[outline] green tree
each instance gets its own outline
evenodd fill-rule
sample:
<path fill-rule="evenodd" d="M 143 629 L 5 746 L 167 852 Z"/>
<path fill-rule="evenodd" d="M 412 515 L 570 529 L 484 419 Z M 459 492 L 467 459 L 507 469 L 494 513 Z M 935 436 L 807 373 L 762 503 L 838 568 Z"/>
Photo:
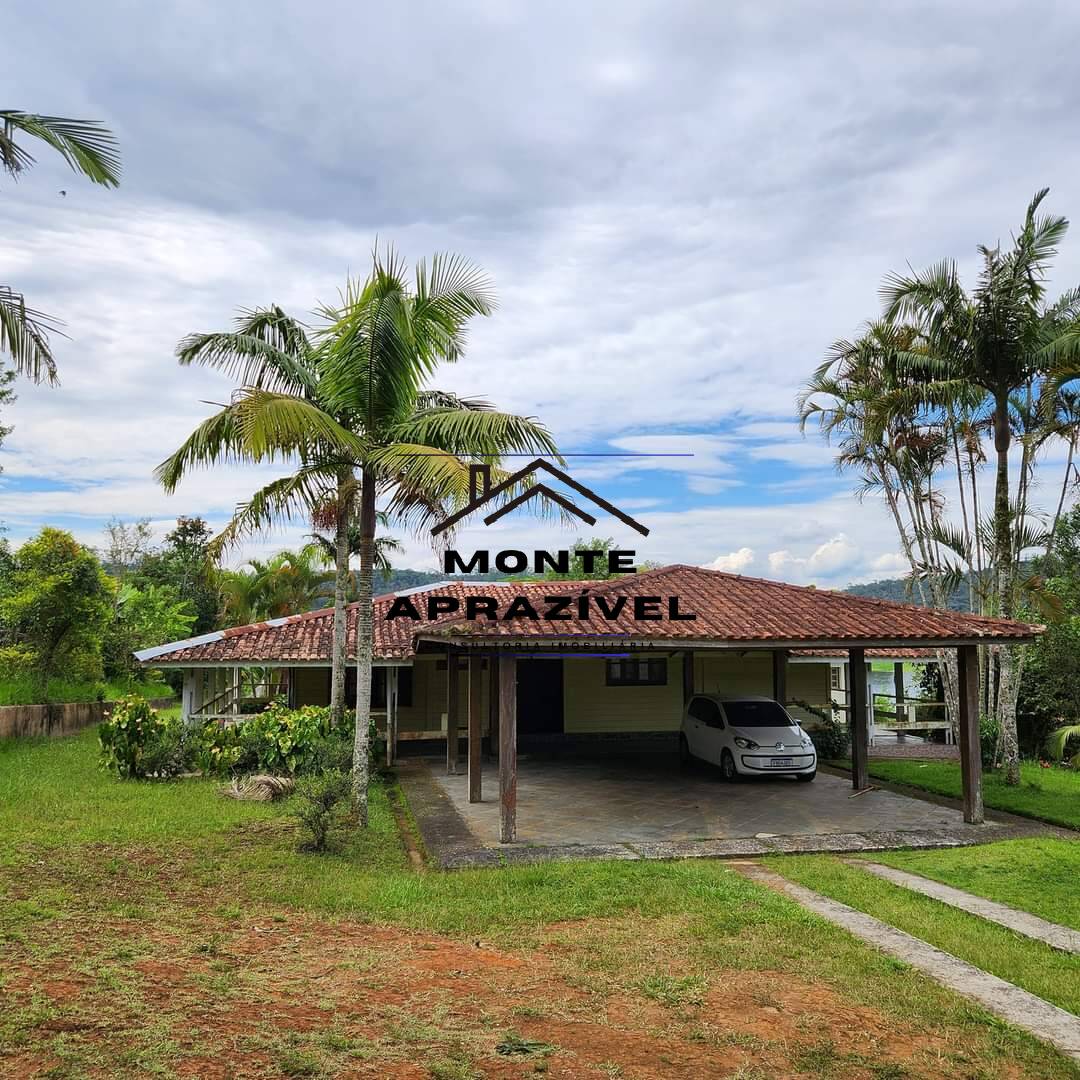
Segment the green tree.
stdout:
<path fill-rule="evenodd" d="M 112 615 L 114 587 L 92 551 L 77 543 L 70 533 L 46 527 L 39 535 L 25 542 L 13 555 L 10 571 L 5 575 L 5 592 L 0 598 L 0 618 L 7 664 L 19 664 L 29 670 L 44 701 L 50 679 L 62 671 L 71 678 L 101 678 L 103 640 Z"/>
<path fill-rule="evenodd" d="M 202 517 L 179 517 L 174 529 L 167 533 L 160 548 L 143 556 L 132 583 L 141 588 L 150 585 L 168 586 L 191 603 L 195 619 L 191 632 L 198 635 L 218 628 L 221 611 L 220 573 L 210 552 L 213 531 Z"/>
<path fill-rule="evenodd" d="M 38 140 L 57 152 L 75 172 L 104 187 L 115 187 L 119 184 L 120 162 L 115 137 L 101 123 L 26 113 L 18 110 L 0 110 L 0 167 L 15 180 L 35 164 L 35 158 L 25 145 L 25 138 Z M 28 376 L 36 382 L 58 383 L 57 371 L 49 336 L 60 328 L 58 321 L 44 313 L 28 307 L 22 294 L 7 285 L 0 285 L 0 352 L 8 355 L 16 372 Z"/>
<path fill-rule="evenodd" d="M 238 625 L 301 613 L 313 609 L 326 594 L 327 585 L 333 580 L 322 569 L 323 553 L 316 545 L 308 545 L 299 551 L 282 550 L 265 560 L 253 559 L 239 569 L 222 571 L 219 578 L 222 600 L 222 616 L 229 624 Z"/>
<path fill-rule="evenodd" d="M 172 586 L 150 585 L 140 588 L 125 583 L 120 585 L 116 595 L 113 619 L 104 637 L 103 654 L 106 677 L 134 678 L 139 669 L 133 654 L 137 650 L 166 642 L 180 640 L 189 635 L 195 618 L 189 601 L 182 598 Z"/>
<path fill-rule="evenodd" d="M 1047 623 L 1046 632 L 1029 648 L 1022 678 L 1018 706 L 1020 732 L 1026 751 L 1040 753 L 1050 732 L 1057 728 L 1080 723 L 1080 504 L 1060 517 L 1053 548 L 1046 556 L 1036 561 L 1035 572 L 1046 576 L 1046 586 L 1061 602 L 1061 616 Z"/>
<path fill-rule="evenodd" d="M 418 529 L 468 501 L 470 460 L 491 461 L 496 482 L 506 476 L 497 467 L 508 452 L 555 452 L 552 438 L 536 420 L 497 412 L 487 402 L 465 400 L 423 387 L 440 362 L 456 360 L 463 350 L 465 325 L 474 316 L 487 314 L 494 304 L 486 277 L 459 257 L 440 255 L 418 265 L 410 283 L 403 263 L 391 254 L 375 256 L 371 275 L 363 282 L 349 282 L 337 305 L 320 310 L 321 326 L 313 337 L 277 308 L 247 314 L 232 334 L 196 336 L 181 343 L 181 362 L 200 362 L 235 373 L 243 384 L 223 410 L 205 422 L 157 472 L 169 490 L 190 467 L 225 461 L 295 460 L 295 471 L 262 489 L 240 510 L 221 538 L 226 542 L 302 512 L 325 517 L 320 508 L 331 508 L 335 537 L 334 708 L 343 708 L 346 594 L 349 570 L 349 525 L 359 521 L 357 681 L 354 793 L 360 820 L 366 825 L 372 646 L 373 575 L 376 561 L 377 500 L 382 499 L 389 518 Z"/>
<path fill-rule="evenodd" d="M 1031 499 L 1042 478 L 1036 473 L 1041 450 L 1053 440 L 1063 439 L 1071 448 L 1063 482 L 1054 484 L 1060 509 L 1069 486 L 1076 427 L 1067 381 L 1080 375 L 1080 289 L 1070 290 L 1054 303 L 1046 298 L 1046 275 L 1067 228 L 1065 218 L 1039 215 L 1044 190 L 1030 203 L 1022 228 L 1009 249 L 981 247 L 982 270 L 975 289 L 966 292 L 954 261 L 945 260 L 922 272 L 888 277 L 882 287 L 886 320 L 871 324 L 856 342 L 839 342 L 804 390 L 799 403 L 804 421 L 817 412 L 826 434 L 841 434 L 839 465 L 862 471 L 862 490 L 883 492 L 918 588 L 925 584 L 935 605 L 944 607 L 956 586 L 966 580 L 971 610 L 1011 618 L 1030 605 L 1051 613 L 1056 601 L 1027 570 L 1024 556 L 1052 542 Z M 1025 657 L 1024 647 L 996 646 L 981 653 L 982 699 L 1000 727 L 1008 783 L 1020 782 L 1015 706 Z M 981 440 L 989 433 L 994 452 L 994 499 L 989 514 L 980 509 L 979 475 L 986 460 Z M 942 657 L 947 699 L 955 716 L 955 664 L 950 653 Z M 949 500 L 956 497 L 960 521 L 948 519 Z M 945 497 L 950 484 L 957 495 Z"/>

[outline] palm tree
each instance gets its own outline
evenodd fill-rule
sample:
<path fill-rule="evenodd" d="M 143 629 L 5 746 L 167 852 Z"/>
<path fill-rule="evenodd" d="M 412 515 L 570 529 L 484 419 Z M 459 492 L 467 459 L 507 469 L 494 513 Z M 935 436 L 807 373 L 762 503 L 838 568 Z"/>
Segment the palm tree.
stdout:
<path fill-rule="evenodd" d="M 403 550 L 401 543 L 396 538 L 388 536 L 376 537 L 375 569 L 388 579 L 392 571 L 391 555 Z M 336 537 L 328 536 L 320 532 L 315 532 L 309 535 L 310 546 L 314 548 L 326 564 L 332 567 L 336 565 L 337 549 Z M 347 548 L 349 559 L 360 554 L 361 534 L 358 520 L 354 519 L 347 525 Z M 346 599 L 350 602 L 356 601 L 357 575 L 350 570 L 348 576 L 347 594 Z M 377 515 L 377 524 L 379 528 L 389 528 L 390 524 L 388 514 L 380 511 Z"/>
<path fill-rule="evenodd" d="M 1030 443 L 1024 439 L 1019 499 L 1011 499 L 1009 470 L 1014 420 L 1031 412 L 1041 378 L 1060 364 L 1073 364 L 1080 349 L 1080 290 L 1072 289 L 1051 305 L 1046 302 L 1046 279 L 1052 261 L 1069 226 L 1065 217 L 1039 215 L 1038 211 L 1049 190 L 1044 188 L 1030 201 L 1023 226 L 1009 249 L 980 247 L 983 265 L 976 288 L 970 296 L 961 285 L 955 261 L 943 261 L 920 273 L 887 277 L 882 292 L 888 321 L 915 324 L 926 347 L 907 356 L 912 368 L 943 385 L 968 387 L 984 394 L 989 401 L 995 456 L 995 484 L 990 547 L 996 615 L 1014 616 L 1019 597 L 1017 537 L 1024 536 Z M 1022 649 L 1007 646 L 999 651 L 998 717 L 1003 734 L 1007 783 L 1019 784 L 1019 754 L 1016 733 L 1016 700 L 1023 661 Z M 1064 371 L 1061 382 L 1077 372 Z"/>
<path fill-rule="evenodd" d="M 383 258 L 376 252 L 372 273 L 363 284 L 352 282 L 345 291 L 329 334 L 326 376 L 334 401 L 353 418 L 353 428 L 365 443 L 358 465 L 360 476 L 360 562 L 358 579 L 357 686 L 354 750 L 354 799 L 361 821 L 366 821 L 373 636 L 373 573 L 375 568 L 377 499 L 382 498 L 391 517 L 420 528 L 443 519 L 448 507 L 464 505 L 469 496 L 469 462 L 476 457 L 497 466 L 505 453 L 556 453 L 555 443 L 545 427 L 531 418 L 496 412 L 486 401 L 465 401 L 422 388 L 439 363 L 456 361 L 465 348 L 465 327 L 471 317 L 490 314 L 495 302 L 489 281 L 479 269 L 460 257 L 439 255 L 418 264 L 410 284 L 404 263 L 389 251 Z"/>
<path fill-rule="evenodd" d="M 335 536 L 334 620 L 331 709 L 334 722 L 340 724 L 344 716 L 346 595 L 348 579 L 348 531 L 356 490 L 354 459 L 360 447 L 334 414 L 323 387 L 319 338 L 276 305 L 241 313 L 230 331 L 191 334 L 178 343 L 177 356 L 182 366 L 197 363 L 231 374 L 241 385 L 229 405 L 199 425 L 183 445 L 157 469 L 157 477 L 171 493 L 190 467 L 230 461 L 241 462 L 287 459 L 293 470 L 263 487 L 240 507 L 213 545 L 218 552 L 246 537 L 302 513 L 320 528 L 329 528 Z"/>
<path fill-rule="evenodd" d="M 350 281 L 336 306 L 321 309 L 323 325 L 312 337 L 277 308 L 246 314 L 233 334 L 195 336 L 180 343 L 181 362 L 202 362 L 236 374 L 244 385 L 221 411 L 203 423 L 158 470 L 158 477 L 170 491 L 190 467 L 229 461 L 262 461 L 287 458 L 296 465 L 292 473 L 264 487 L 240 508 L 218 541 L 223 544 L 296 515 L 334 507 L 335 551 L 334 702 L 344 701 L 345 601 L 349 572 L 349 525 L 359 521 L 356 736 L 354 742 L 354 796 L 360 820 L 366 824 L 371 671 L 373 574 L 376 563 L 377 500 L 383 499 L 388 517 L 418 529 L 468 501 L 469 462 L 477 458 L 492 463 L 495 483 L 506 475 L 498 467 L 504 453 L 556 453 L 554 440 L 536 420 L 495 411 L 490 404 L 423 388 L 440 361 L 455 361 L 463 350 L 465 322 L 492 309 L 491 289 L 482 274 L 461 258 L 439 255 L 418 265 L 411 286 L 402 263 L 392 254 L 375 255 L 372 273 L 364 283 Z"/>
<path fill-rule="evenodd" d="M 105 187 L 116 187 L 120 181 L 120 160 L 114 135 L 100 123 L 26 113 L 18 110 L 0 110 L 0 168 L 15 180 L 35 164 L 35 157 L 16 139 L 21 135 L 39 140 L 60 154 L 72 170 Z M 8 285 L 0 285 L 0 353 L 6 353 L 17 372 L 37 382 L 46 381 L 52 386 L 58 383 L 57 370 L 50 343 L 50 334 L 60 331 L 58 320 L 44 313 L 28 307 L 22 294 Z"/>

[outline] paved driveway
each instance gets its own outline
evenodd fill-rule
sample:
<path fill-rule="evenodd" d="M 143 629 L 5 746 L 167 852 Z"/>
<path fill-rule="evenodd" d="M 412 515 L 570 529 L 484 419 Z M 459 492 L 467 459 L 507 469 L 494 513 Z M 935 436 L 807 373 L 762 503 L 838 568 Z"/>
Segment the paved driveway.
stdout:
<path fill-rule="evenodd" d="M 641 756 L 610 761 L 524 756 L 518 759 L 518 842 L 548 845 L 634 843 L 951 829 L 963 825 L 961 812 L 892 792 L 873 790 L 852 798 L 851 781 L 822 773 L 810 785 L 781 777 L 764 777 L 733 784 L 721 782 L 718 772 L 706 766 L 683 772 L 675 760 Z M 431 772 L 478 841 L 490 845 L 498 842 L 498 778 L 495 766 L 484 770 L 484 802 L 468 804 L 466 775 L 448 776 L 437 766 Z"/>

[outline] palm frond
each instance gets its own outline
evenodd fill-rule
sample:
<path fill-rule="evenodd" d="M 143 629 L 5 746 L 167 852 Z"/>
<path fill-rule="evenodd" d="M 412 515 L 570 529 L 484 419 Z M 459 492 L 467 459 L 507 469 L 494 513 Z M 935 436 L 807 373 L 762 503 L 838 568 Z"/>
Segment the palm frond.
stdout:
<path fill-rule="evenodd" d="M 117 142 L 112 132 L 99 122 L 27 113 L 19 110 L 0 110 L 0 166 L 15 179 L 35 164 L 35 157 L 16 141 L 16 135 L 23 134 L 38 139 L 59 153 L 72 170 L 103 186 L 114 187 L 119 185 L 121 165 Z"/>
<path fill-rule="evenodd" d="M 176 355 L 181 365 L 201 364 L 232 376 L 240 385 L 279 392 L 298 393 L 312 398 L 317 390 L 318 382 L 314 356 L 304 328 L 276 306 L 244 312 L 236 321 L 235 329 L 230 332 L 188 334 L 177 346 Z"/>
<path fill-rule="evenodd" d="M 0 353 L 6 353 L 15 371 L 30 378 L 36 383 L 45 382 L 53 386 L 58 385 L 59 380 L 49 338 L 50 333 L 61 333 L 58 321 L 42 312 L 27 307 L 23 296 L 9 287 L 0 285 Z"/>

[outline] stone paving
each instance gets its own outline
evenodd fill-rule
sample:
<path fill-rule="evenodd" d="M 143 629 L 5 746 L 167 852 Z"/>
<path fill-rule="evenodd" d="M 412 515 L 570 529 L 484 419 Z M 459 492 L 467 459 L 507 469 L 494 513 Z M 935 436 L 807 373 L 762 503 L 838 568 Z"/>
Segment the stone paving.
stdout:
<path fill-rule="evenodd" d="M 636 843 L 946 828 L 963 823 L 960 812 L 883 790 L 872 790 L 853 798 L 850 781 L 822 773 L 809 785 L 788 777 L 763 777 L 732 784 L 722 782 L 717 771 L 707 767 L 682 770 L 674 760 L 628 758 L 612 762 L 576 759 L 548 759 L 523 756 L 518 760 L 518 837 L 521 842 L 545 844 Z M 483 843 L 497 843 L 499 816 L 497 769 L 492 765 L 484 770 L 484 802 L 468 804 L 466 775 L 448 776 L 436 768 L 432 773 L 474 834 Z"/>
<path fill-rule="evenodd" d="M 476 805 L 467 802 L 467 776 L 447 776 L 441 762 L 416 760 L 401 765 L 398 773 L 430 859 L 444 868 L 560 859 L 726 857 L 781 852 L 857 852 L 902 848 L 959 846 L 1042 832 L 1040 825 L 989 820 L 985 826 L 966 825 L 958 808 L 892 791 L 874 789 L 853 797 L 850 780 L 823 772 L 809 785 L 782 776 L 757 779 L 725 785 L 711 767 L 681 770 L 676 760 L 660 755 L 598 760 L 523 755 L 518 759 L 518 841 L 508 846 L 498 843 L 498 777 L 493 764 L 484 769 L 484 800 Z"/>
<path fill-rule="evenodd" d="M 982 1004 L 991 1012 L 1048 1043 L 1080 1064 L 1080 1018 L 1031 993 L 873 917 L 786 879 L 763 867 L 752 863 L 732 864 L 748 878 L 784 893 L 812 911 L 877 948 L 917 968 L 951 989 Z"/>

